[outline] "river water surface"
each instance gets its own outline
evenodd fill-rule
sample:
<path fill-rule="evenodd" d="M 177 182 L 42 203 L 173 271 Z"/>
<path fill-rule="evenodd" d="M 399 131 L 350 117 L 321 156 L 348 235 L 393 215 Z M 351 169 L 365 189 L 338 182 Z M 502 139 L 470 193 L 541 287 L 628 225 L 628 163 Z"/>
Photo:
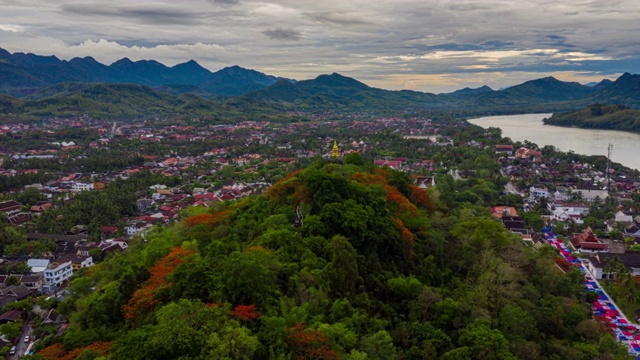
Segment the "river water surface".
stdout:
<path fill-rule="evenodd" d="M 495 127 L 502 129 L 502 137 L 508 137 L 515 141 L 522 141 L 526 140 L 535 143 L 539 146 L 552 145 L 563 151 L 573 151 L 578 154 L 595 155 L 607 155 L 607 148 L 609 143 L 613 144 L 611 160 L 631 168 L 640 169 L 640 134 L 609 130 L 597 130 L 573 128 L 546 125 L 542 124 L 542 119 L 551 116 L 551 114 L 524 114 L 522 115 L 494 116 L 470 119 L 469 122 L 484 128 Z"/>

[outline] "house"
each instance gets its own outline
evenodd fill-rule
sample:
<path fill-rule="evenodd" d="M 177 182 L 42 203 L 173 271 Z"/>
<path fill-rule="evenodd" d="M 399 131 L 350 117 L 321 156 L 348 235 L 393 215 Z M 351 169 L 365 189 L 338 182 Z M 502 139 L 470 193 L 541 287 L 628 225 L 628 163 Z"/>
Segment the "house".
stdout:
<path fill-rule="evenodd" d="M 71 189 L 73 192 L 77 192 L 94 190 L 94 184 L 92 183 L 86 183 L 78 182 L 74 182 L 71 187 Z"/>
<path fill-rule="evenodd" d="M 628 269 L 630 274 L 634 276 L 640 276 L 640 253 L 625 253 L 621 254 L 607 253 L 597 253 L 596 255 L 583 260 L 584 267 L 597 279 L 614 279 L 614 274 L 605 272 L 605 267 L 607 262 L 614 258 L 618 258 L 623 265 Z"/>
<path fill-rule="evenodd" d="M 39 215 L 50 208 L 53 205 L 49 202 L 38 202 L 38 204 L 34 205 L 30 208 L 31 213 L 34 215 Z"/>
<path fill-rule="evenodd" d="M 558 201 L 556 198 L 555 202 L 549 202 L 547 205 L 547 209 L 552 212 L 558 208 L 569 209 L 573 209 L 574 212 L 578 213 L 582 216 L 586 216 L 589 212 L 591 207 L 590 203 L 586 202 L 578 202 Z"/>
<path fill-rule="evenodd" d="M 522 147 L 515 152 L 515 157 L 521 159 L 527 159 L 532 160 L 535 162 L 540 162 L 542 159 L 542 155 L 541 151 Z"/>
<path fill-rule="evenodd" d="M 545 198 L 545 199 L 549 197 L 549 193 L 547 188 L 543 185 L 534 185 L 529 189 L 530 193 L 530 195 L 529 195 L 532 200 L 536 200 L 540 198 Z"/>
<path fill-rule="evenodd" d="M 632 215 L 628 215 L 622 212 L 623 211 L 618 211 L 614 216 L 614 222 L 619 223 L 624 223 L 629 224 L 633 222 L 633 217 Z"/>
<path fill-rule="evenodd" d="M 50 287 L 54 286 L 58 286 L 69 279 L 73 274 L 73 268 L 72 261 L 67 261 L 65 262 L 54 262 L 48 266 L 44 273 L 45 279 L 45 283 Z"/>
<path fill-rule="evenodd" d="M 417 178 L 416 176 L 415 184 L 419 187 L 423 189 L 425 189 L 429 187 L 435 186 L 435 176 L 418 176 Z"/>
<path fill-rule="evenodd" d="M 379 166 L 387 166 L 392 169 L 397 170 L 401 165 L 402 167 L 402 161 L 394 160 L 374 160 L 374 165 Z"/>
<path fill-rule="evenodd" d="M 623 233 L 624 237 L 632 237 L 636 243 L 640 243 L 640 226 L 636 223 L 635 222 L 626 228 L 625 228 Z"/>
<path fill-rule="evenodd" d="M 29 289 L 32 290 L 37 290 L 41 288 L 43 286 L 44 282 L 44 278 L 42 274 L 38 274 L 34 275 L 20 275 L 19 282 L 24 285 Z"/>
<path fill-rule="evenodd" d="M 496 153 L 499 154 L 511 155 L 512 154 L 514 149 L 512 145 L 496 145 Z"/>
<path fill-rule="evenodd" d="M 136 202 L 137 211 L 142 212 L 146 211 L 151 208 L 152 205 L 156 203 L 151 199 L 141 199 Z"/>
<path fill-rule="evenodd" d="M 16 226 L 21 225 L 30 221 L 33 219 L 31 213 L 18 212 L 8 216 L 8 220 L 11 225 Z"/>
<path fill-rule="evenodd" d="M 43 319 L 42 324 L 41 322 L 42 325 L 53 324 L 59 323 L 60 318 L 58 313 L 57 313 L 55 309 L 50 309 Z"/>
<path fill-rule="evenodd" d="M 582 216 L 583 216 L 582 212 L 573 208 L 569 207 L 570 208 L 564 207 L 556 207 L 553 211 L 551 217 L 551 221 L 559 222 L 567 224 L 571 222 L 578 224 L 582 224 L 583 222 Z"/>
<path fill-rule="evenodd" d="M 24 284 L 22 284 L 15 286 L 9 286 L 3 289 L 0 289 L 0 308 L 7 304 L 17 301 L 23 300 L 32 295 L 33 291 L 27 288 Z"/>
<path fill-rule="evenodd" d="M 26 312 L 25 312 L 21 310 L 14 309 L 6 312 L 0 315 L 0 324 L 6 324 L 10 322 L 14 322 L 22 318 L 22 319 L 26 318 Z"/>
<path fill-rule="evenodd" d="M 78 270 L 81 268 L 90 267 L 94 265 L 92 256 L 88 255 L 64 255 L 55 261 L 63 263 L 70 262 L 72 263 L 72 270 Z"/>
<path fill-rule="evenodd" d="M 602 200 L 606 199 L 609 195 L 607 190 L 591 189 L 576 189 L 571 193 L 581 193 L 582 198 L 586 201 L 593 202 L 597 198 L 601 199 Z"/>
<path fill-rule="evenodd" d="M 590 227 L 589 227 L 582 233 L 575 233 L 571 236 L 570 240 L 574 248 L 579 249 L 583 251 L 606 251 L 607 249 L 606 245 L 599 240 Z"/>
<path fill-rule="evenodd" d="M 0 212 L 3 213 L 8 213 L 20 209 L 22 205 L 18 202 L 14 200 L 10 200 L 8 201 L 0 202 Z"/>
<path fill-rule="evenodd" d="M 36 290 L 40 289 L 43 284 L 43 278 L 42 274 L 30 275 L 14 274 L 9 275 L 0 275 L 0 287 L 5 287 L 8 278 L 12 277 L 16 279 L 19 283 L 24 285 L 28 288 L 32 290 Z"/>
<path fill-rule="evenodd" d="M 499 219 L 503 219 L 503 216 L 517 217 L 518 215 L 517 211 L 514 207 L 506 206 L 495 206 L 490 208 L 491 211 L 493 216 Z"/>
<path fill-rule="evenodd" d="M 535 232 L 531 229 L 526 227 L 524 219 L 518 216 L 513 216 L 505 215 L 501 217 L 501 221 L 504 227 L 511 232 L 520 236 L 525 240 L 527 239 L 533 240 L 532 236 Z"/>

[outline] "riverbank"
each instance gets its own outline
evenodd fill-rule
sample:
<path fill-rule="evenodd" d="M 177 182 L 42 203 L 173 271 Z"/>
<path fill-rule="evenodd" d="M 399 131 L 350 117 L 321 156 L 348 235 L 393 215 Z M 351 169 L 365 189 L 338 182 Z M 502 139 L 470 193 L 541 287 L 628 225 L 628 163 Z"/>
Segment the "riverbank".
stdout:
<path fill-rule="evenodd" d="M 640 156 L 636 155 L 640 153 L 640 134 L 611 130 L 606 131 L 589 129 L 561 127 L 543 124 L 543 119 L 550 117 L 551 113 L 541 113 L 539 114 L 528 114 L 484 117 L 467 120 L 473 124 L 484 128 L 495 127 L 502 129 L 502 137 L 507 137 L 514 141 L 524 142 L 526 140 L 536 144 L 542 148 L 547 145 L 553 146 L 559 150 L 566 152 L 573 152 L 578 154 L 607 156 L 607 150 L 609 143 L 613 144 L 613 149 L 611 160 L 633 169 L 640 169 Z"/>

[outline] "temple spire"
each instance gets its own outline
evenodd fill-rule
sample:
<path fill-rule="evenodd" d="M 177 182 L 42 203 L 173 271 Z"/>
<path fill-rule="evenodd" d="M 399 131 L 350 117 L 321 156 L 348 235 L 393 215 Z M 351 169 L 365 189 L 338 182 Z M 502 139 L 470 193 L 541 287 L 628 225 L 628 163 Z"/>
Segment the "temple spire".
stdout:
<path fill-rule="evenodd" d="M 332 150 L 331 157 L 336 158 L 338 158 L 340 156 L 340 152 L 336 142 L 335 140 L 333 146 Z"/>

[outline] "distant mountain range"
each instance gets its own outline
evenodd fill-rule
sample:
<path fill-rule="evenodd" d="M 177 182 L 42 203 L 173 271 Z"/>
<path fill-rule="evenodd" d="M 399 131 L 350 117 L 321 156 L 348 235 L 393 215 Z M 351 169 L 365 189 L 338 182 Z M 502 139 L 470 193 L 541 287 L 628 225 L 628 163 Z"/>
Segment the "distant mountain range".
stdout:
<path fill-rule="evenodd" d="M 31 54 L 17 53 L 12 54 L 0 48 L 0 92 L 17 97 L 29 96 L 43 89 L 57 84 L 69 82 L 98 83 L 126 83 L 157 87 L 161 90 L 168 89 L 173 93 L 182 91 L 191 92 L 192 88 L 184 88 L 185 85 L 194 86 L 205 95 L 236 96 L 266 87 L 276 82 L 279 78 L 236 66 L 227 67 L 216 72 L 209 71 L 193 60 L 170 67 L 153 60 L 143 60 L 134 62 L 127 58 L 121 59 L 110 65 L 101 64 L 91 57 L 75 58 L 68 61 L 59 59 L 54 56 L 43 56 Z M 183 86 L 171 88 L 172 84 Z"/>
<path fill-rule="evenodd" d="M 472 115 L 568 111 L 580 109 L 593 103 L 619 104 L 634 108 L 640 108 L 640 76 L 626 73 L 615 81 L 605 80 L 599 83 L 584 85 L 573 82 L 565 82 L 549 77 L 529 81 L 502 90 L 494 90 L 487 86 L 475 89 L 465 88 L 451 93 L 435 94 L 407 90 L 395 91 L 374 88 L 356 80 L 339 74 L 321 75 L 311 80 L 296 81 L 265 74 L 233 65 L 212 73 L 193 60 L 170 67 L 153 60 L 133 61 L 125 58 L 108 65 L 102 64 L 90 57 L 61 60 L 54 56 L 13 53 L 0 49 L 0 94 L 0 110 L 4 115 L 37 117 L 86 113 L 94 116 L 111 117 L 141 116 L 145 114 L 165 114 L 200 115 L 210 112 L 222 116 L 229 113 L 240 114 L 251 108 L 257 113 L 283 110 L 378 111 L 419 110 L 438 110 L 451 112 L 459 116 Z"/>

